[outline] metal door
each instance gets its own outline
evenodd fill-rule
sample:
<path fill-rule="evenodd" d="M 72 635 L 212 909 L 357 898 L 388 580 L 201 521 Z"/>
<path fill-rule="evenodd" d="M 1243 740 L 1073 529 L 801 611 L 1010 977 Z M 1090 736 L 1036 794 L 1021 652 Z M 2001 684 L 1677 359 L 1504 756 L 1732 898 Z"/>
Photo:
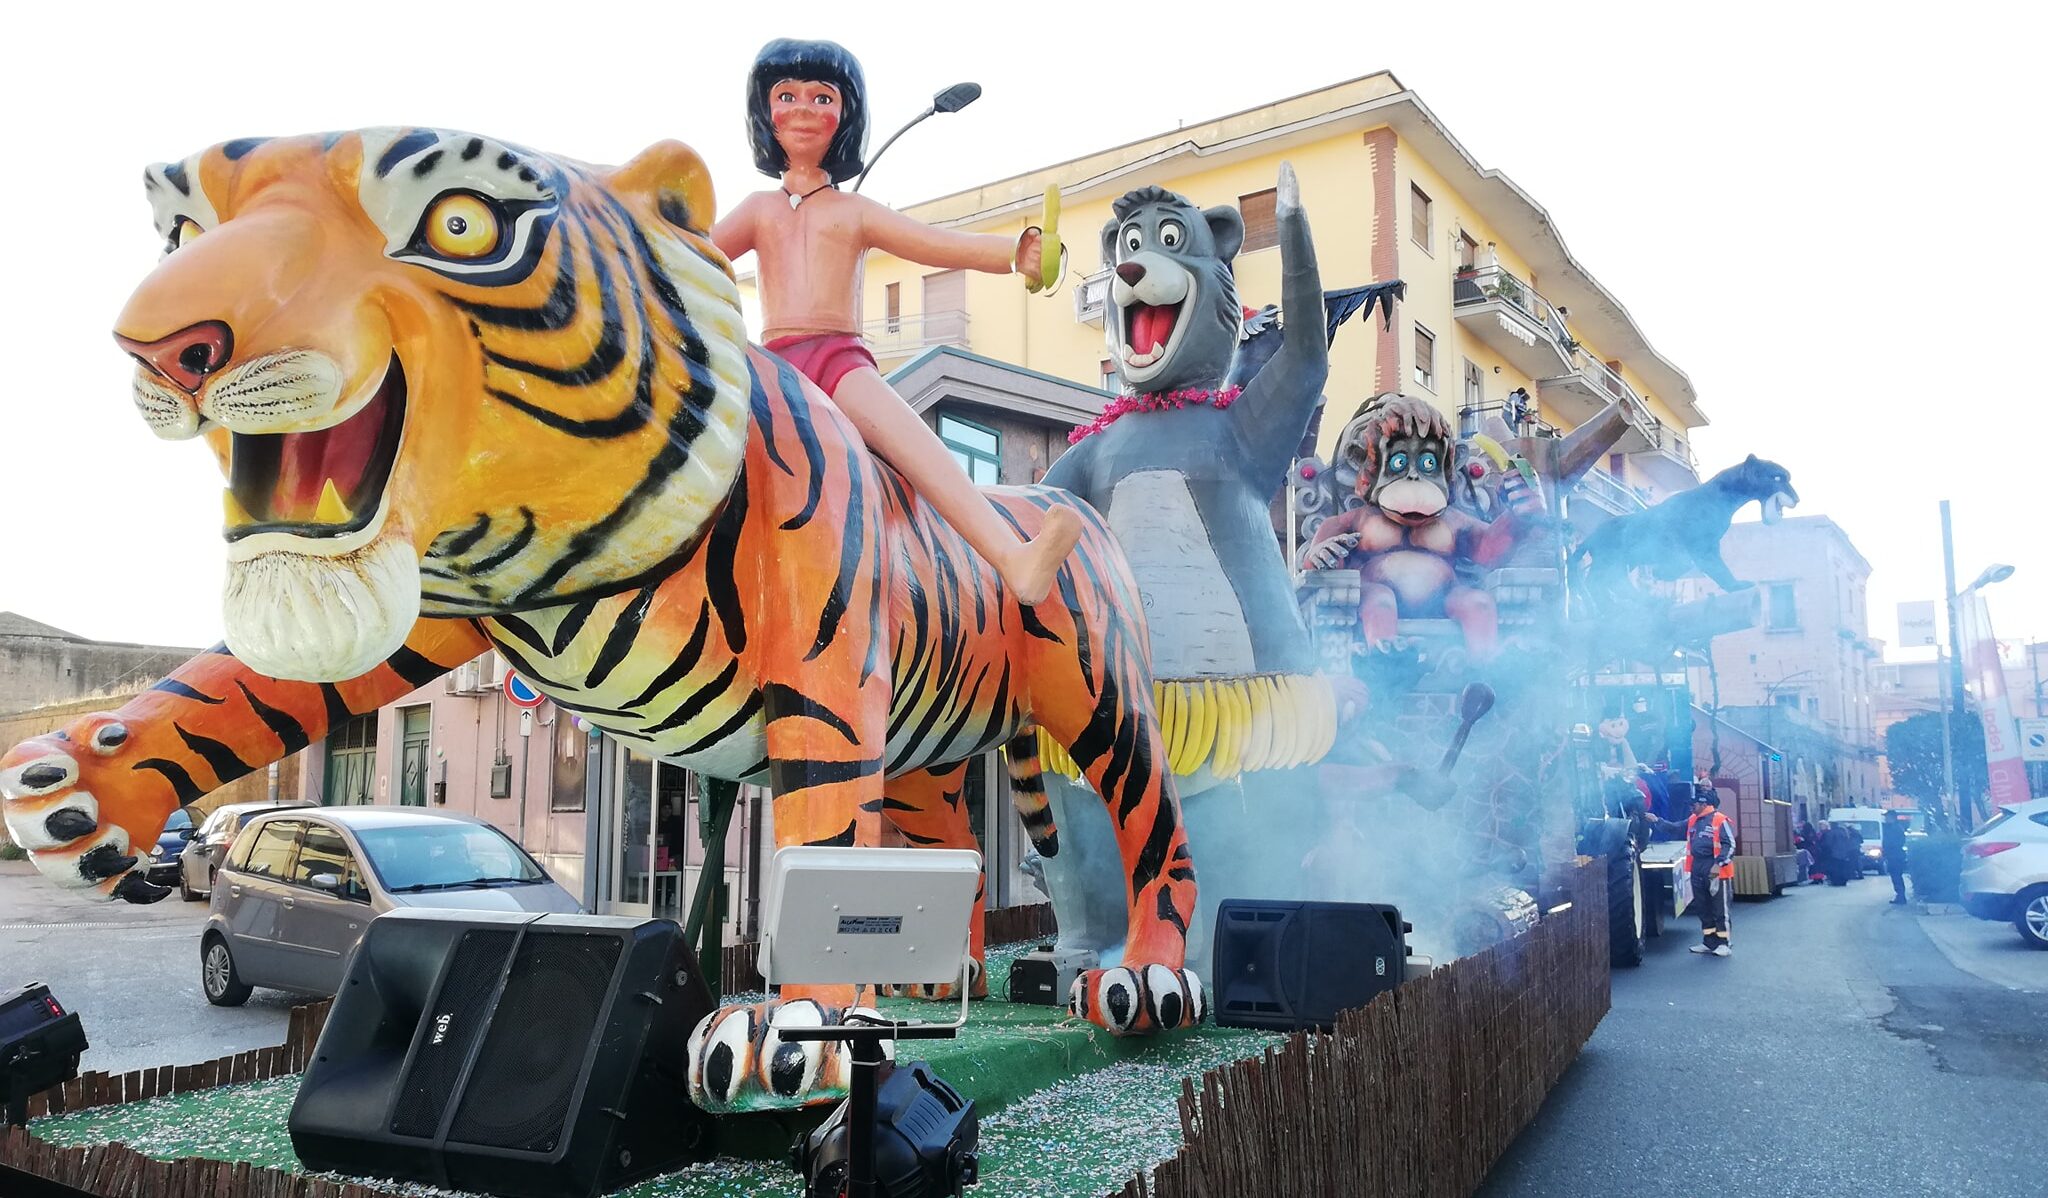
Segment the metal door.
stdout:
<path fill-rule="evenodd" d="M 424 705 L 400 709 L 401 743 L 399 804 L 403 806 L 426 806 L 431 734 L 431 707 Z"/>

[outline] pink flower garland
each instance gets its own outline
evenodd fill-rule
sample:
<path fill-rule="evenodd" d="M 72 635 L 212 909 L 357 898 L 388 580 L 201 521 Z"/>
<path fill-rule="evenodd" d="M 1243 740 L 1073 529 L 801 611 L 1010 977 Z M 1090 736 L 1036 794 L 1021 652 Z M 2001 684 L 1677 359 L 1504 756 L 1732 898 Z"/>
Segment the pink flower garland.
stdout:
<path fill-rule="evenodd" d="M 1218 411 L 1227 409 L 1243 393 L 1240 387 L 1229 387 L 1218 391 L 1187 389 L 1161 393 L 1125 394 L 1110 402 L 1099 415 L 1087 423 L 1072 430 L 1069 435 L 1069 444 L 1077 444 L 1086 437 L 1100 432 L 1128 413 L 1183 409 L 1189 405 L 1214 407 Z"/>

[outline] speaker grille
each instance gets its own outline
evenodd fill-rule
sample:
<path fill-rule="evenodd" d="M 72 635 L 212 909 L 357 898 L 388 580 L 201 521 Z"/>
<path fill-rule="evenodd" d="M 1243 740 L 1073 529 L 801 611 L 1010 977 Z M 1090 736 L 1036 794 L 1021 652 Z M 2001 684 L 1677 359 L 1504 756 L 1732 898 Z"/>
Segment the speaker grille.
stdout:
<path fill-rule="evenodd" d="M 417 1049 L 401 1090 L 392 1123 L 392 1133 L 403 1136 L 433 1138 L 474 1044 L 489 1022 L 490 1000 L 517 937 L 515 932 L 471 930 L 462 936 L 433 1007 L 419 1022 Z"/>
<path fill-rule="evenodd" d="M 552 1151 L 561 1137 L 580 1071 L 589 1055 L 624 943 L 618 937 L 531 932 L 521 945 L 448 1138 L 453 1142 L 537 1152 Z"/>

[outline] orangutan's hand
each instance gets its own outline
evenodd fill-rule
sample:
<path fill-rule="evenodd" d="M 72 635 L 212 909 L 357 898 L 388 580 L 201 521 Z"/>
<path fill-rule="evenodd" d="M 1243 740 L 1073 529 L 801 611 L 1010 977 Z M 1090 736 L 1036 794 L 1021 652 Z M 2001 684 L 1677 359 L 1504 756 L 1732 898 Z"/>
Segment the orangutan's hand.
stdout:
<path fill-rule="evenodd" d="M 1342 565 L 1359 541 L 1358 533 L 1346 533 L 1312 545 L 1305 550 L 1303 556 L 1303 565 L 1305 569 L 1319 570 L 1336 568 Z"/>
<path fill-rule="evenodd" d="M 1538 519 L 1546 515 L 1546 505 L 1539 485 L 1523 477 L 1519 470 L 1510 468 L 1503 477 L 1502 493 L 1509 510 L 1519 517 L 1525 519 Z"/>

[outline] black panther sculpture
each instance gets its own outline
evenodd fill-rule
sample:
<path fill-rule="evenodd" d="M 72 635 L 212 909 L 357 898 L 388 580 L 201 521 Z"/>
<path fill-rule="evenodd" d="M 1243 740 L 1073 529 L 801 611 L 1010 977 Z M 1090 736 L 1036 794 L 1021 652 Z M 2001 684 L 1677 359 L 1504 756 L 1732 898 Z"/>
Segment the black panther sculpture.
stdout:
<path fill-rule="evenodd" d="M 1736 511 L 1751 500 L 1760 504 L 1765 523 L 1776 522 L 1784 508 L 1795 506 L 1799 499 L 1785 467 L 1753 455 L 1718 473 L 1697 488 L 1676 494 L 1646 511 L 1619 517 L 1600 526 L 1580 544 L 1571 561 L 1580 581 L 1580 592 L 1603 608 L 1626 603 L 1634 592 L 1630 574 L 1639 569 L 1660 580 L 1675 580 L 1696 569 L 1728 592 L 1745 589 L 1754 584 L 1734 578 L 1718 549 Z"/>

